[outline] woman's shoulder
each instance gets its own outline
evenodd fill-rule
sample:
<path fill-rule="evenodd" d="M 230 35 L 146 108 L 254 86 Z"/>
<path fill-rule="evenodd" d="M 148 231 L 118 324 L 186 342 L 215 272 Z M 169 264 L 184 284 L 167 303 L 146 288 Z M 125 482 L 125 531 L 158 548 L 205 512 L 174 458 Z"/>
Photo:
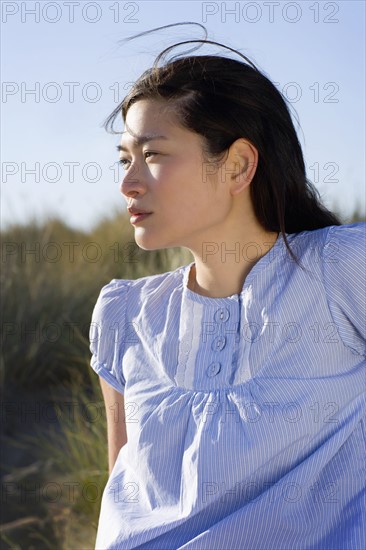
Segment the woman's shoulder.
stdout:
<path fill-rule="evenodd" d="M 322 243 L 322 249 L 321 253 L 323 273 L 326 281 L 333 284 L 341 285 L 351 292 L 352 288 L 346 288 L 350 285 L 355 288 L 360 284 L 365 282 L 366 276 L 366 222 L 358 222 L 350 224 L 337 226 L 332 226 L 325 228 Z"/>
<path fill-rule="evenodd" d="M 138 300 L 146 299 L 150 294 L 156 296 L 162 293 L 168 292 L 182 285 L 182 275 L 187 266 L 180 266 L 174 270 L 158 274 L 151 275 L 133 279 L 113 279 L 101 289 L 100 296 L 105 302 L 118 301 L 126 299 L 127 295 L 133 299 Z"/>
<path fill-rule="evenodd" d="M 366 222 L 357 222 L 352 224 L 337 226 L 331 226 L 329 229 L 329 239 L 332 239 L 337 245 L 346 247 L 350 247 L 353 249 L 361 249 L 365 250 L 366 230 Z"/>
<path fill-rule="evenodd" d="M 347 224 L 327 226 L 325 227 L 313 230 L 307 230 L 297 233 L 289 234 L 288 236 L 293 239 L 302 238 L 322 242 L 332 239 L 338 239 L 343 242 L 347 242 L 349 240 L 361 238 L 365 236 L 366 228 L 366 222 L 356 222 Z"/>
<path fill-rule="evenodd" d="M 366 310 L 365 298 L 366 294 L 366 223 L 361 222 L 339 226 L 332 226 L 319 232 L 321 247 L 320 265 L 329 307 L 335 324 L 345 345 L 355 352 L 364 355 L 365 351 L 365 325 L 364 321 Z"/>
<path fill-rule="evenodd" d="M 366 222 L 357 222 L 353 223 L 335 226 L 331 226 L 315 231 L 325 239 L 325 244 L 329 244 L 331 241 L 337 248 L 346 247 L 361 247 L 365 244 L 366 232 Z"/>
<path fill-rule="evenodd" d="M 352 261 L 352 257 L 356 261 L 359 256 L 365 256 L 366 238 L 366 222 L 359 222 L 355 223 L 335 226 L 330 226 L 319 229 L 292 234 L 288 235 L 291 248 L 299 256 L 312 254 L 315 258 L 327 267 L 334 266 L 340 263 Z"/>
<path fill-rule="evenodd" d="M 174 290 L 183 286 L 183 272 L 186 266 L 182 266 L 172 271 L 154 275 L 133 279 L 112 279 L 109 283 L 102 287 L 94 307 L 92 318 L 92 324 L 99 327 L 106 326 L 110 327 L 117 323 L 121 326 L 126 326 L 134 319 L 141 314 L 142 309 L 146 314 L 147 309 L 152 309 L 155 314 L 163 308 L 164 308 Z"/>

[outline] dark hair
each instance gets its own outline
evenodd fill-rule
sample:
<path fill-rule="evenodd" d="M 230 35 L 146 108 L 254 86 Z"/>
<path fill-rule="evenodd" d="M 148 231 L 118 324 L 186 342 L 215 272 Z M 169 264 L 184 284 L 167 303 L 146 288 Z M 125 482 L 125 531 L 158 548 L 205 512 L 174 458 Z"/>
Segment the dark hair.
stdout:
<path fill-rule="evenodd" d="M 150 70 L 145 71 L 132 87 L 127 95 L 106 120 L 104 127 L 113 132 L 113 124 L 118 115 L 122 114 L 124 122 L 128 109 L 137 101 L 143 99 L 158 99 L 173 102 L 179 123 L 184 127 L 202 136 L 205 144 L 204 150 L 208 157 L 216 158 L 224 154 L 235 140 L 242 137 L 251 142 L 259 152 L 258 165 L 250 187 L 251 197 L 256 217 L 266 230 L 280 232 L 291 255 L 295 257 L 290 248 L 285 234 L 321 228 L 342 223 L 321 202 L 319 194 L 313 184 L 306 178 L 305 165 L 301 148 L 286 100 L 271 81 L 245 56 L 232 48 L 206 39 L 191 40 L 174 44 L 159 54 Z M 193 43 L 218 45 L 239 55 L 244 61 L 216 55 L 175 56 L 172 60 L 165 61 L 165 56 L 178 46 Z M 158 66 L 163 58 L 164 64 Z"/>

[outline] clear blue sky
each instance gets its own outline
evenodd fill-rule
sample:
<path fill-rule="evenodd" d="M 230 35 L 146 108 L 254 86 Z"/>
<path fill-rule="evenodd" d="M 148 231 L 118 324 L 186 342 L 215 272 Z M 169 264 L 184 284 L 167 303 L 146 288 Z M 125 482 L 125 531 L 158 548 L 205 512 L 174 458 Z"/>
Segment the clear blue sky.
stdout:
<path fill-rule="evenodd" d="M 162 33 L 118 47 L 118 40 L 156 26 L 183 21 L 195 21 L 205 24 L 211 38 L 241 50 L 252 58 L 292 101 L 300 120 L 300 140 L 303 145 L 309 178 L 314 180 L 329 207 L 336 205 L 346 216 L 358 205 L 365 210 L 365 5 L 363 1 L 311 2 L 248 2 L 152 1 L 120 2 L 116 1 L 80 2 L 2 2 L 2 101 L 1 105 L 2 209 L 2 227 L 11 222 L 25 222 L 33 216 L 57 215 L 75 227 L 88 229 L 99 219 L 125 207 L 119 192 L 118 175 L 111 167 L 116 166 L 118 136 L 110 136 L 100 126 L 133 80 L 149 66 L 162 48 L 177 40 L 201 37 L 201 32 L 196 26 Z"/>

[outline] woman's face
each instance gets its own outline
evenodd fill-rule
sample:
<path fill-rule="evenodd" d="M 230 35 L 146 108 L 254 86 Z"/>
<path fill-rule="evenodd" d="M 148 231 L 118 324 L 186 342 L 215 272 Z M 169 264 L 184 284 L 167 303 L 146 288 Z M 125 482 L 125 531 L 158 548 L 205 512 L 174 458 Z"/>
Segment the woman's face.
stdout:
<path fill-rule="evenodd" d="M 231 202 L 230 193 L 221 172 L 215 172 L 215 165 L 204 161 L 201 136 L 179 126 L 175 120 L 174 113 L 164 102 L 144 99 L 136 102 L 129 108 L 126 118 L 125 131 L 122 136 L 120 156 L 123 162 L 125 172 L 121 185 L 121 191 L 132 211 L 131 222 L 134 226 L 136 243 L 143 249 L 150 250 L 181 246 L 197 251 L 201 250 L 204 242 L 217 242 L 230 210 Z M 139 212 L 149 213 L 145 216 L 138 214 Z"/>

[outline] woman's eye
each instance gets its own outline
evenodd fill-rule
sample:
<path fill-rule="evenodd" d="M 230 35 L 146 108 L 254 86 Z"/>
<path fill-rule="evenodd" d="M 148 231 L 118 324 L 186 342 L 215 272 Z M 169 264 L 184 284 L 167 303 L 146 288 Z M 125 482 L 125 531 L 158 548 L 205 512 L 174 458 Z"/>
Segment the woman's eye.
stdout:
<path fill-rule="evenodd" d="M 144 154 L 145 158 L 149 158 L 150 156 L 157 155 L 158 153 L 150 151 L 148 151 L 144 152 Z"/>
<path fill-rule="evenodd" d="M 117 162 L 125 169 L 128 169 L 131 165 L 131 160 L 130 160 L 122 158 Z M 150 151 L 147 151 L 143 153 L 145 159 L 155 155 L 158 155 L 158 153 Z"/>
<path fill-rule="evenodd" d="M 119 159 L 118 163 L 121 165 L 122 165 L 123 168 L 127 168 L 130 163 L 131 162 L 127 159 Z"/>

